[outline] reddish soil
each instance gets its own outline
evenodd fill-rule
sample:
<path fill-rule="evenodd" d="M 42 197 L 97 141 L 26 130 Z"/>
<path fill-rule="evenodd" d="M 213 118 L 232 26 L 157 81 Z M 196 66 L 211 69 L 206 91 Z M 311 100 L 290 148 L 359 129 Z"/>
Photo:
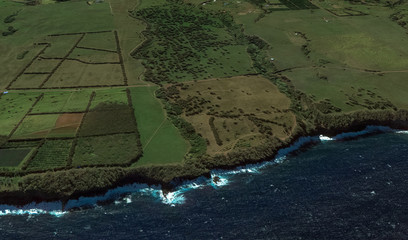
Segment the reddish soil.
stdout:
<path fill-rule="evenodd" d="M 55 125 L 54 129 L 52 129 L 49 135 L 50 136 L 55 136 L 53 137 L 60 136 L 71 136 L 75 135 L 76 132 L 79 127 L 81 122 L 84 115 L 83 113 L 68 113 L 64 114 L 61 114 L 58 118 Z"/>

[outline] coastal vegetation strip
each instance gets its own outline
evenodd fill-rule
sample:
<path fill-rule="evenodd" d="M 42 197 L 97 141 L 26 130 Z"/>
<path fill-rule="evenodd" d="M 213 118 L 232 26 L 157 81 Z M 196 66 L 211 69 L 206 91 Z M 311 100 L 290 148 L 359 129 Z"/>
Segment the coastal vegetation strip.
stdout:
<path fill-rule="evenodd" d="M 0 61 L 5 68 L 0 69 L 0 90 L 0 152 L 5 160 L 0 160 L 1 191 L 5 196 L 24 196 L 28 191 L 40 199 L 60 199 L 103 190 L 116 185 L 137 181 L 160 184 L 167 188 L 177 179 L 189 179 L 209 173 L 211 168 L 227 168 L 268 159 L 301 136 L 313 134 L 330 134 L 362 128 L 371 123 L 407 129 L 408 121 L 405 76 L 408 69 L 404 16 L 407 6 L 406 1 L 333 1 L 278 0 L 218 1 L 179 0 L 137 1 L 118 0 L 89 5 L 82 1 L 70 1 L 33 7 L 7 2 L 0 11 L 7 19 L 0 26 L 4 30 L 13 25 L 13 33 L 0 36 L 0 49 L 4 54 Z M 43 21 L 34 23 L 39 16 L 49 16 L 54 22 Z M 88 24 L 80 24 L 86 15 Z"/>

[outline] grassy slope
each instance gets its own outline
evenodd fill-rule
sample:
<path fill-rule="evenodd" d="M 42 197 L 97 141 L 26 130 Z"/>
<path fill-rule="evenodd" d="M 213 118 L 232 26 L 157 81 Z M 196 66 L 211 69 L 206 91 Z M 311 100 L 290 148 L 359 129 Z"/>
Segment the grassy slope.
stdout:
<path fill-rule="evenodd" d="M 35 100 L 39 95 L 39 93 L 8 93 L 10 94 L 3 95 L 0 100 L 0 135 L 8 135 L 29 110 L 33 104 Z"/>
<path fill-rule="evenodd" d="M 129 85 L 141 85 L 146 84 L 141 80 L 141 76 L 144 72 L 144 68 L 140 60 L 133 58 L 130 54 L 136 46 L 140 44 L 145 39 L 141 33 L 146 27 L 145 23 L 141 21 L 131 17 L 127 13 L 128 10 L 132 10 L 138 5 L 141 0 L 110 0 L 109 2 L 114 20 L 115 27 L 117 30 L 120 41 L 120 45 L 122 50 L 123 59 L 128 77 Z"/>
<path fill-rule="evenodd" d="M 133 103 L 139 131 L 141 136 L 141 140 L 144 151 L 143 156 L 134 166 L 139 166 L 149 164 L 176 163 L 182 161 L 184 155 L 188 149 L 188 144 L 181 136 L 177 129 L 167 120 L 159 100 L 155 98 L 154 93 L 157 87 L 139 87 L 131 89 Z"/>
<path fill-rule="evenodd" d="M 33 43 L 42 41 L 48 34 L 91 31 L 110 30 L 114 28 L 112 16 L 110 12 L 108 3 L 96 4 L 88 6 L 85 1 L 80 1 L 42 5 L 31 7 L 24 7 L 23 5 L 9 1 L 2 0 L 0 3 L 0 16 L 7 16 L 19 10 L 23 10 L 17 16 L 15 21 L 9 24 L 0 21 L 0 31 L 4 31 L 10 25 L 19 30 L 12 35 L 6 37 L 0 36 L 0 50 L 3 56 L 8 56 L 0 59 L 1 68 L 0 69 L 0 90 L 6 86 L 20 70 L 40 48 L 33 46 Z M 31 52 L 22 60 L 17 60 L 16 56 L 27 49 Z"/>
<path fill-rule="evenodd" d="M 294 11 L 274 12 L 255 22 L 258 13 L 235 16 L 238 22 L 244 24 L 246 33 L 260 36 L 271 45 L 269 55 L 275 58 L 274 62 L 278 70 L 289 68 L 298 68 L 293 70 L 283 72 L 282 75 L 287 76 L 299 90 L 314 96 L 316 100 L 328 99 L 336 106 L 345 111 L 352 111 L 362 109 L 362 106 L 351 106 L 344 104 L 348 99 L 348 95 L 356 94 L 352 88 L 361 88 L 372 91 L 399 107 L 407 107 L 408 100 L 405 93 L 400 89 L 406 89 L 407 84 L 404 78 L 408 69 L 408 40 L 403 29 L 388 18 L 392 12 L 389 8 L 377 6 L 366 7 L 358 5 L 353 5 L 356 9 L 364 11 L 371 15 L 354 17 L 337 17 L 324 10 L 304 11 Z M 302 44 L 307 44 L 310 51 L 309 58 L 303 53 L 301 48 Z M 383 71 L 383 76 L 364 71 L 365 69 Z M 303 32 L 310 42 L 301 39 L 295 32 Z M 321 60 L 330 61 L 330 63 L 321 64 Z M 328 79 L 319 78 L 322 76 Z"/>
<path fill-rule="evenodd" d="M 41 100 L 37 104 L 33 109 L 32 113 L 54 112 L 58 112 L 85 111 L 91 94 L 91 90 L 80 90 L 76 91 L 58 91 L 46 92 Z"/>

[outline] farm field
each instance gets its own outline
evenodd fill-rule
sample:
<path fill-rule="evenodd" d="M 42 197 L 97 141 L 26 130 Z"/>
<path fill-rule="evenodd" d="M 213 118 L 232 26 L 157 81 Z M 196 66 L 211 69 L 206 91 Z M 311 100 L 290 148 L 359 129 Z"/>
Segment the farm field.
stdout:
<path fill-rule="evenodd" d="M 132 166 L 138 166 L 159 163 L 180 163 L 187 152 L 189 145 L 182 137 L 178 131 L 170 122 L 167 118 L 159 100 L 155 98 L 155 91 L 159 88 L 155 87 L 140 87 L 131 89 L 133 104 L 143 149 L 143 157 Z M 156 151 L 159 147 L 160 151 Z"/>
<path fill-rule="evenodd" d="M 25 149 L 0 149 L 0 154 L 1 158 L 0 163 L 0 167 L 17 167 L 26 157 L 31 151 L 32 149 L 27 148 Z"/>
<path fill-rule="evenodd" d="M 88 103 L 91 95 L 91 91 L 87 90 L 79 90 L 75 91 L 60 91 L 46 92 L 43 97 L 36 105 L 33 109 L 31 113 L 51 113 L 58 112 L 56 113 L 63 112 L 85 112 Z"/>
<path fill-rule="evenodd" d="M 38 150 L 38 152 L 33 159 L 29 162 L 27 166 L 27 170 L 37 170 L 52 169 L 64 167 L 67 165 L 67 161 L 69 157 L 69 154 L 72 143 L 72 140 L 47 140 Z"/>
<path fill-rule="evenodd" d="M 76 147 L 72 162 L 72 166 L 77 167 L 93 166 L 98 165 L 104 166 L 125 164 L 124 165 L 134 162 L 138 158 L 141 152 L 138 146 L 138 136 L 134 134 L 119 134 L 115 135 L 111 135 L 96 137 L 89 137 L 79 138 Z"/>
<path fill-rule="evenodd" d="M 22 120 L 25 115 L 30 109 L 40 95 L 39 93 L 9 93 L 11 94 L 2 95 L 0 99 L 0 135 L 9 135 L 13 129 L 17 126 L 19 121 Z"/>
<path fill-rule="evenodd" d="M 218 167 L 230 167 L 269 158 L 281 147 L 289 145 L 300 136 L 330 133 L 346 129 L 350 124 L 383 123 L 390 119 L 397 125 L 407 122 L 408 90 L 408 1 L 340 0 L 216 0 L 116 0 L 94 1 L 78 0 L 35 2 L 30 5 L 22 1 L 0 0 L 0 185 L 0 194 L 3 189 L 20 189 L 20 177 L 26 179 L 25 184 L 36 187 L 47 186 L 43 181 L 56 174 L 68 178 L 84 173 L 86 181 L 103 182 L 96 179 L 99 173 L 113 171 L 123 177 L 138 178 L 126 174 L 140 174 L 141 178 L 163 183 L 178 177 L 192 178 Z M 72 186 L 64 187 L 67 195 L 79 190 Z M 64 179 L 73 184 L 78 181 Z"/>

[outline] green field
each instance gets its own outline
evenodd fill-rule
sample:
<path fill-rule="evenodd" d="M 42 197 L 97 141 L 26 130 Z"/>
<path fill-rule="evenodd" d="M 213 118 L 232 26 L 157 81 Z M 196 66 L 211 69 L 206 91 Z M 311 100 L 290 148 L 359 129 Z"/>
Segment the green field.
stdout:
<path fill-rule="evenodd" d="M 0 149 L 0 157 L 1 155 L 0 162 L 0 167 L 17 167 L 26 157 L 31 151 L 33 149 L 25 148 L 23 149 Z"/>
<path fill-rule="evenodd" d="M 62 177 L 61 183 L 78 184 L 74 176 L 81 176 L 82 183 L 76 186 L 65 186 L 58 194 L 70 195 L 76 192 L 84 192 L 96 184 L 98 189 L 106 188 L 101 183 L 113 184 L 132 173 L 162 183 L 181 176 L 197 177 L 213 168 L 229 167 L 270 158 L 280 147 L 288 145 L 301 135 L 331 134 L 348 127 L 374 123 L 408 128 L 408 37 L 408 2 L 396 0 L 216 0 L 107 0 L 99 3 L 83 0 L 47 1 L 31 6 L 19 1 L 0 0 L 0 176 L 0 196 L 3 190 L 32 191 L 48 187 L 50 179 Z"/>
<path fill-rule="evenodd" d="M 95 96 L 93 100 L 92 101 L 90 109 L 92 110 L 100 104 L 107 104 L 105 105 L 112 104 L 128 104 L 128 101 L 126 91 L 124 88 L 116 88 L 112 89 L 101 89 L 97 91 Z"/>
<path fill-rule="evenodd" d="M 143 157 L 133 165 L 137 166 L 149 164 L 177 163 L 181 162 L 188 149 L 188 144 L 181 136 L 177 129 L 169 121 L 166 116 L 158 99 L 154 98 L 154 93 L 157 89 L 157 87 L 140 87 L 131 89 L 133 103 L 139 131 L 143 148 Z"/>
<path fill-rule="evenodd" d="M 91 93 L 91 91 L 85 90 L 80 90 L 76 91 L 64 91 L 46 92 L 43 97 L 36 105 L 33 109 L 32 113 L 41 113 L 64 112 L 84 112 L 88 104 Z"/>
<path fill-rule="evenodd" d="M 34 103 L 36 99 L 40 94 L 38 93 L 11 93 L 1 96 L 0 101 L 0 135 L 7 135 L 17 126 L 19 122 L 29 110 Z"/>
<path fill-rule="evenodd" d="M 47 35 L 54 34 L 81 32 L 111 30 L 114 28 L 113 19 L 107 2 L 90 6 L 86 4 L 86 1 L 75 1 L 57 4 L 49 4 L 32 7 L 28 7 L 21 4 L 7 0 L 0 1 L 0 16 L 5 17 L 23 9 L 18 14 L 12 23 L 5 23 L 0 20 L 0 31 L 5 31 L 10 25 L 19 30 L 12 35 L 6 37 L 0 36 L 0 50 L 2 53 L 2 58 L 0 58 L 0 63 L 3 67 L 0 70 L 0 89 L 4 88 L 18 73 L 22 68 L 43 46 L 33 46 L 33 43 L 48 41 Z M 49 49 L 54 49 L 47 56 L 60 56 L 65 52 L 66 48 L 70 48 L 75 40 L 69 42 L 68 39 L 77 38 L 77 36 L 62 36 L 58 38 L 56 45 Z M 30 51 L 21 61 L 15 57 L 25 51 Z M 52 21 L 44 20 L 46 19 L 52 19 Z M 49 40 L 53 43 L 55 41 Z"/>
<path fill-rule="evenodd" d="M 47 136 L 49 132 L 53 129 L 58 118 L 58 114 L 50 114 L 48 115 L 31 115 L 26 117 L 13 135 L 12 137 L 13 139 L 18 138 L 22 139 L 29 138 L 42 138 Z"/>
<path fill-rule="evenodd" d="M 84 167 L 90 165 L 94 166 L 97 165 L 106 165 L 106 166 L 118 164 L 128 164 L 138 159 L 141 152 L 138 146 L 138 137 L 134 134 L 119 134 L 117 135 L 112 135 L 97 137 L 89 137 L 79 138 L 75 151 L 75 155 L 73 156 L 72 165 L 75 167 Z"/>
<path fill-rule="evenodd" d="M 45 142 L 39 149 L 37 153 L 27 166 L 27 170 L 45 170 L 57 168 L 61 168 L 66 166 L 69 155 L 70 149 L 72 144 L 72 140 L 51 140 Z"/>

